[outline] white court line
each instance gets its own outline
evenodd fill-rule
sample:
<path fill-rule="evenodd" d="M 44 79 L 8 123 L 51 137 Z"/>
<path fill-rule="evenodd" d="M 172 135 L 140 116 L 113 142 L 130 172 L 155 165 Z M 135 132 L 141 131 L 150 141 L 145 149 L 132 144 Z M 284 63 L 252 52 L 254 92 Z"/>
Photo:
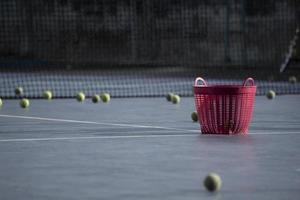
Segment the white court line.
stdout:
<path fill-rule="evenodd" d="M 227 135 L 213 135 L 215 134 L 207 135 L 201 135 L 199 130 L 189 130 L 166 127 L 154 126 L 149 126 L 130 124 L 103 123 L 99 122 L 85 121 L 74 120 L 60 119 L 48 118 L 24 116 L 10 115 L 0 115 L 0 117 L 13 118 L 26 119 L 30 119 L 48 121 L 65 122 L 72 123 L 93 124 L 111 126 L 127 127 L 138 128 L 151 128 L 163 130 L 184 131 L 188 132 L 199 133 L 200 134 L 176 134 L 178 135 L 173 134 L 169 134 L 147 135 L 137 135 L 115 136 L 97 136 L 75 137 L 64 137 L 42 138 L 30 138 L 8 139 L 0 139 L 0 142 L 16 142 L 39 141 L 47 141 L 70 140 L 78 140 L 99 139 L 111 139 L 134 138 L 147 138 L 176 137 L 180 137 L 193 136 L 195 137 L 200 135 L 205 137 L 208 136 L 208 137 L 213 136 L 211 137 L 217 136 L 217 137 L 221 136 L 228 137 Z M 247 135 L 277 135 L 296 134 L 300 134 L 300 132 L 271 132 L 251 133 L 251 132 Z"/>
<path fill-rule="evenodd" d="M 19 142 L 38 141 L 49 141 L 68 140 L 80 140 L 99 139 L 114 139 L 133 138 L 153 138 L 172 137 L 182 137 L 191 136 L 195 137 L 200 135 L 194 134 L 186 134 L 178 135 L 170 134 L 168 135 L 136 135 L 118 136 L 96 136 L 78 137 L 64 137 L 46 138 L 29 138 L 11 139 L 1 139 L 0 142 Z"/>
<path fill-rule="evenodd" d="M 264 132 L 256 133 L 258 132 L 254 133 L 249 132 L 251 133 L 249 133 L 247 134 L 252 135 L 280 135 L 295 134 L 299 134 L 300 136 L 300 131 L 296 131 L 294 132 Z"/>
<path fill-rule="evenodd" d="M 174 137 L 200 137 L 198 136 L 205 137 L 234 137 L 234 135 L 229 136 L 227 135 L 219 135 L 209 134 L 205 135 L 197 134 L 160 134 L 156 135 L 135 135 L 115 136 L 95 136 L 75 137 L 63 137 L 43 138 L 27 138 L 7 139 L 0 139 L 0 142 L 22 142 L 43 141 L 53 141 L 74 140 L 82 140 L 101 139 L 120 139 L 141 138 L 153 138 Z M 274 133 L 249 133 L 249 135 L 274 135 L 295 134 L 300 134 L 297 132 L 277 133 L 272 132 Z"/>
<path fill-rule="evenodd" d="M 64 122 L 71 123 L 90 124 L 102 125 L 109 126 L 125 127 L 138 128 L 149 128 L 153 129 L 170 130 L 178 131 L 195 132 L 199 132 L 199 130 L 192 130 L 173 128 L 169 127 L 153 126 L 141 125 L 133 124 L 129 124 L 111 123 L 98 122 L 88 121 L 74 120 L 64 119 L 48 118 L 38 117 L 28 116 L 10 115 L 6 115 L 0 114 L 0 117 L 9 118 L 10 118 L 29 119 L 47 121 Z"/>

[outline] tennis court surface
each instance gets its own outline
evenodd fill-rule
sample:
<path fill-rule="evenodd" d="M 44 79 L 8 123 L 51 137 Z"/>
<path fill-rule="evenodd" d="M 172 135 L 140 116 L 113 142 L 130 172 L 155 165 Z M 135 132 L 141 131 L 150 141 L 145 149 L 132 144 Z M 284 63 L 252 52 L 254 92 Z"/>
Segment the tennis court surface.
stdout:
<path fill-rule="evenodd" d="M 212 199 L 217 200 L 252 199 L 298 199 L 300 194 L 300 0 L 271 1 L 251 0 L 217 1 L 195 0 L 62 0 L 0 0 L 0 200 L 57 200 L 114 199 L 131 200 L 149 199 L 184 200 Z M 202 185 L 205 178 L 211 171 L 221 176 L 223 184 L 219 192 L 210 192 Z M 255 96 L 254 108 L 248 134 L 244 135 L 233 133 L 246 133 Z M 196 110 L 201 123 L 191 121 L 191 115 Z M 165 97 L 170 93 L 174 94 L 169 103 Z M 224 135 L 203 134 L 220 132 Z"/>
<path fill-rule="evenodd" d="M 7 100 L 4 107 L 0 110 L 0 185 L 1 199 L 150 199 L 291 199 L 300 195 L 300 160 L 298 155 L 300 150 L 300 97 L 296 95 L 279 96 L 272 101 L 262 97 L 256 97 L 253 119 L 248 136 L 208 136 L 200 134 L 198 123 L 193 123 L 190 118 L 190 114 L 194 109 L 194 98 L 183 98 L 179 105 L 170 104 L 163 98 L 126 98 L 112 99 L 109 104 L 78 103 L 74 99 L 52 100 L 32 100 L 30 109 L 20 109 L 17 100 Z M 222 177 L 223 185 L 219 193 L 209 193 L 203 186 L 202 180 L 210 172 L 216 172 Z"/>

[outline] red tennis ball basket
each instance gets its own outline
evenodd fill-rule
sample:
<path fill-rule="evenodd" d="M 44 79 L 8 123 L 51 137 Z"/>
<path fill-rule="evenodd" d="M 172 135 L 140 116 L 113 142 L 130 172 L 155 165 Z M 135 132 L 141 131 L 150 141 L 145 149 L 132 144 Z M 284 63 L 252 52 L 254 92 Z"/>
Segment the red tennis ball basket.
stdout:
<path fill-rule="evenodd" d="M 195 79 L 194 89 L 195 105 L 199 117 L 199 121 L 201 129 L 202 134 L 224 134 L 228 135 L 241 134 L 247 134 L 249 125 L 251 121 L 252 117 L 254 101 L 255 101 L 256 87 L 252 78 L 248 78 L 244 81 L 243 85 L 208 85 L 204 79 L 200 77 Z"/>

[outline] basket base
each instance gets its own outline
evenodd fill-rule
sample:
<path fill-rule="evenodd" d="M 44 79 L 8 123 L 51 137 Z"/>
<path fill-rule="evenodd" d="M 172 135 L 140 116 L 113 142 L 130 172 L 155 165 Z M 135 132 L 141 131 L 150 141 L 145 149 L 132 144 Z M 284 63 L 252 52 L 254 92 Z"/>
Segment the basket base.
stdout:
<path fill-rule="evenodd" d="M 234 132 L 217 133 L 205 132 L 201 131 L 201 134 L 206 135 L 247 135 L 248 133 L 248 131 L 246 132 L 232 133 Z"/>

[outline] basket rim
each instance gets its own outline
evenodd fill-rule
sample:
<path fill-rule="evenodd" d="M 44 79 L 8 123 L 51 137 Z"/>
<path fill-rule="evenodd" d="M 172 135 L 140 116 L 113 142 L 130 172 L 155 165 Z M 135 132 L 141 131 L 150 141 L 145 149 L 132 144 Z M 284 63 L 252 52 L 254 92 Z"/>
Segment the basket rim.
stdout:
<path fill-rule="evenodd" d="M 235 88 L 239 89 L 244 88 L 254 88 L 258 87 L 255 85 L 251 86 L 237 85 L 236 85 L 194 85 L 194 88 L 221 88 L 219 89 L 223 88 L 221 89 L 228 88 Z"/>
<path fill-rule="evenodd" d="M 217 86 L 194 86 L 194 93 L 198 95 L 206 94 L 219 95 L 229 95 L 246 94 L 255 94 L 257 89 L 257 87 L 255 86 L 241 86 L 235 85 L 237 86 L 231 85 L 221 85 Z"/>

